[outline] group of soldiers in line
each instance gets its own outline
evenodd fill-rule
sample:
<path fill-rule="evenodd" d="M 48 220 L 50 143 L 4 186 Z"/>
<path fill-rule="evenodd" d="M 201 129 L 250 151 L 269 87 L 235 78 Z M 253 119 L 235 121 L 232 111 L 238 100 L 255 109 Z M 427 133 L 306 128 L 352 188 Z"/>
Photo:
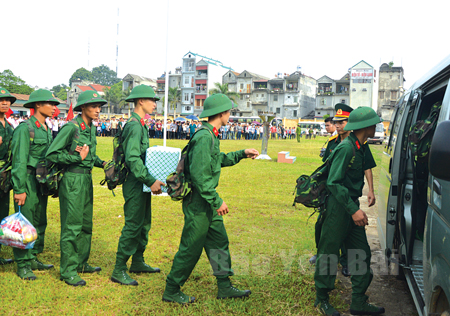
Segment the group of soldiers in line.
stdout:
<path fill-rule="evenodd" d="M 79 274 L 100 272 L 101 268 L 89 264 L 92 234 L 93 200 L 92 170 L 93 166 L 101 168 L 107 163 L 96 155 L 96 129 L 93 121 L 98 119 L 101 107 L 108 102 L 93 91 L 86 91 L 80 94 L 75 108 L 80 114 L 62 127 L 54 140 L 45 118 L 52 117 L 59 102 L 48 90 L 40 89 L 33 92 L 23 107 L 35 109 L 33 115 L 14 129 L 4 117 L 16 98 L 5 89 L 0 87 L 0 159 L 7 159 L 9 145 L 12 153 L 12 187 L 15 212 L 20 211 L 36 229 L 38 237 L 32 249 L 13 248 L 14 260 L 1 258 L 0 264 L 17 263 L 17 275 L 23 280 L 33 280 L 37 278 L 33 271 L 53 269 L 54 265 L 42 263 L 37 256 L 43 252 L 47 222 L 47 196 L 42 194 L 36 178 L 36 165 L 43 160 L 64 166 L 64 174 L 59 185 L 59 195 L 61 230 L 60 245 L 60 279 L 70 286 L 83 286 L 87 284 Z M 174 259 L 172 269 L 168 276 L 162 301 L 182 303 L 194 302 L 194 298 L 183 294 L 180 289 L 189 276 L 200 257 L 203 247 L 207 250 L 218 284 L 218 298 L 243 297 L 250 295 L 250 291 L 238 289 L 232 286 L 229 276 L 233 275 L 228 247 L 228 239 L 221 215 L 228 213 L 228 207 L 215 190 L 219 181 L 221 167 L 234 165 L 244 158 L 256 158 L 259 153 L 253 148 L 226 154 L 220 152 L 218 129 L 227 123 L 232 103 L 225 95 L 214 95 L 206 100 L 200 118 L 208 118 L 191 142 L 185 173 L 193 187 L 189 200 L 183 202 L 185 222 L 179 249 Z M 141 85 L 134 88 L 126 101 L 135 103 L 135 109 L 122 131 L 122 143 L 128 174 L 123 186 L 125 223 L 119 241 L 114 269 L 110 280 L 123 285 L 135 286 L 139 283 L 127 273 L 159 273 L 160 269 L 146 264 L 144 258 L 151 222 L 151 193 L 160 194 L 165 184 L 151 175 L 144 164 L 145 153 L 149 146 L 148 127 L 144 120 L 145 115 L 153 112 L 159 99 L 151 86 Z M 0 219 L 9 215 L 10 193 L 0 196 Z M 152 189 L 150 193 L 143 192 L 143 183 Z M 30 137 L 30 125 L 34 132 L 34 137 Z M 131 266 L 126 267 L 131 256 Z"/>
<path fill-rule="evenodd" d="M 96 155 L 96 131 L 92 121 L 98 118 L 101 106 L 107 103 L 95 91 L 87 91 L 80 94 L 75 111 L 82 111 L 73 121 L 65 124 L 54 141 L 44 119 L 52 116 L 58 102 L 49 91 L 40 89 L 32 93 L 25 107 L 34 108 L 34 114 L 31 118 L 35 134 L 34 139 L 30 139 L 29 127 L 21 123 L 14 132 L 4 116 L 16 98 L 0 87 L 0 158 L 5 160 L 5 148 L 11 143 L 13 161 L 12 178 L 15 211 L 21 206 L 21 212 L 36 228 L 38 235 L 34 248 L 29 250 L 13 249 L 19 278 L 30 280 L 37 279 L 32 270 L 46 270 L 54 266 L 38 261 L 37 255 L 43 251 L 45 238 L 47 197 L 40 193 L 35 176 L 37 163 L 43 159 L 67 166 L 59 191 L 61 223 L 61 259 L 60 266 L 61 280 L 74 287 L 87 284 L 78 274 L 99 272 L 101 268 L 88 264 L 91 244 L 93 207 L 92 168 L 104 166 L 105 162 Z M 371 305 L 365 293 L 373 277 L 370 267 L 371 254 L 364 226 L 368 224 L 367 214 L 358 207 L 366 174 L 369 186 L 369 205 L 375 203 L 372 177 L 366 171 L 376 166 L 366 142 L 369 137 L 373 137 L 379 117 L 371 108 L 361 107 L 354 110 L 344 104 L 337 104 L 334 121 L 339 136 L 330 139 L 323 159 L 329 162 L 330 170 L 327 185 L 330 195 L 316 225 L 317 250 L 315 279 L 316 295 L 315 305 L 325 314 L 336 316 L 340 315 L 329 302 L 329 292 L 334 289 L 336 263 L 329 256 L 339 256 L 339 249 L 364 251 L 363 266 L 351 257 L 348 264 L 348 273 L 352 278 L 353 291 L 350 312 L 354 315 L 378 315 L 384 313 L 384 308 Z M 228 121 L 233 104 L 224 94 L 216 94 L 206 98 L 201 118 L 209 118 L 192 137 L 185 163 L 185 177 L 192 185 L 192 191 L 182 204 L 185 221 L 179 248 L 167 277 L 163 301 L 185 304 L 194 302 L 195 298 L 184 294 L 181 289 L 191 273 L 204 248 L 217 279 L 218 291 L 217 298 L 246 297 L 250 295 L 250 290 L 239 290 L 231 284 L 230 278 L 233 274 L 228 238 L 222 218 L 230 209 L 216 191 L 222 167 L 232 166 L 244 158 L 255 158 L 260 154 L 254 149 L 240 150 L 226 154 L 220 151 L 219 131 Z M 158 273 L 160 269 L 147 265 L 143 259 L 151 223 L 151 194 L 143 192 L 142 184 L 149 186 L 153 194 L 160 194 L 164 183 L 150 176 L 144 164 L 145 151 L 149 147 L 148 128 L 143 118 L 155 110 L 158 98 L 150 86 L 141 85 L 134 88 L 126 101 L 135 103 L 135 109 L 122 132 L 125 160 L 129 173 L 123 187 L 125 222 L 119 241 L 115 266 L 110 280 L 125 285 L 139 285 L 128 274 L 127 261 L 132 258 L 129 273 Z M 9 210 L 9 194 L 0 198 L 0 217 L 7 217 Z M 12 260 L 0 259 L 4 265 Z M 74 140 L 78 128 L 79 139 Z"/>

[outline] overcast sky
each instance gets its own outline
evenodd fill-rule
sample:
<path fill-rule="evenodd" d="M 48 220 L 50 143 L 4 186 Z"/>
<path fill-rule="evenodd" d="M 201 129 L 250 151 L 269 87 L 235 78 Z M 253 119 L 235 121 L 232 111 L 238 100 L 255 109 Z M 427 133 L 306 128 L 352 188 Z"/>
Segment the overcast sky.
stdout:
<path fill-rule="evenodd" d="M 119 42 L 118 75 L 122 79 L 126 74 L 131 73 L 156 79 L 165 71 L 167 10 L 169 14 L 168 48 L 167 61 L 169 70 L 182 65 L 182 56 L 189 51 L 215 59 L 239 72 L 246 70 L 271 78 L 278 72 L 293 73 L 299 65 L 305 74 L 317 79 L 324 75 L 338 80 L 351 67 L 363 59 L 377 70 L 381 63 L 393 61 L 395 66 L 403 66 L 406 80 L 405 88 L 409 87 L 432 67 L 450 54 L 450 42 L 446 35 L 449 28 L 446 1 L 429 0 L 425 2 L 386 0 L 370 1 L 283 1 L 230 0 L 226 1 L 170 0 L 169 11 L 166 0 L 154 1 L 81 0 L 72 2 L 62 1 L 17 1 L 2 2 L 2 48 L 0 54 L 0 71 L 10 69 L 32 86 L 49 87 L 63 83 L 67 84 L 74 71 L 82 66 L 90 70 L 103 63 L 116 70 L 116 42 Z M 120 24 L 117 38 L 117 20 Z"/>

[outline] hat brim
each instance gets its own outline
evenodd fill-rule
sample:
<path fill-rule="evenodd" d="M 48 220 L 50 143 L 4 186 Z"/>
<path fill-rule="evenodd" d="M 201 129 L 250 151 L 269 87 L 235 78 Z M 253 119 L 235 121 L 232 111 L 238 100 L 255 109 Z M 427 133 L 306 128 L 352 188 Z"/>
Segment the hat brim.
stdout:
<path fill-rule="evenodd" d="M 340 121 L 348 120 L 348 117 L 335 117 L 331 120 L 335 122 Z"/>
<path fill-rule="evenodd" d="M 365 121 L 352 123 L 351 122 L 347 123 L 345 127 L 344 126 L 344 131 L 352 131 L 361 129 L 376 125 L 377 124 L 383 121 L 380 117 L 377 116 Z"/>
<path fill-rule="evenodd" d="M 134 102 L 135 100 L 142 99 L 151 99 L 149 100 L 159 101 L 160 99 L 160 98 L 156 96 L 152 97 L 144 96 L 140 97 L 142 96 L 134 96 L 131 98 L 129 97 L 124 100 L 127 102 Z"/>
<path fill-rule="evenodd" d="M 108 102 L 102 99 L 93 99 L 78 105 L 72 110 L 77 111 L 81 111 L 81 106 L 84 105 L 95 104 L 100 103 L 101 105 L 102 106 L 106 104 Z"/>
<path fill-rule="evenodd" d="M 11 95 L 7 96 L 1 96 L 0 99 L 12 99 L 11 104 L 12 105 L 17 99 L 17 98 Z"/>
<path fill-rule="evenodd" d="M 228 111 L 234 108 L 237 108 L 237 104 L 230 100 L 231 101 L 229 104 L 225 104 L 221 106 L 214 108 L 206 110 L 203 110 L 201 114 L 200 113 L 199 118 L 205 118 L 210 117 L 223 112 Z"/>
<path fill-rule="evenodd" d="M 26 102 L 23 106 L 23 107 L 28 108 L 34 108 L 35 104 L 38 103 L 50 103 L 50 104 L 58 106 L 60 104 L 61 104 L 57 99 L 53 98 L 46 100 L 34 100 Z"/>

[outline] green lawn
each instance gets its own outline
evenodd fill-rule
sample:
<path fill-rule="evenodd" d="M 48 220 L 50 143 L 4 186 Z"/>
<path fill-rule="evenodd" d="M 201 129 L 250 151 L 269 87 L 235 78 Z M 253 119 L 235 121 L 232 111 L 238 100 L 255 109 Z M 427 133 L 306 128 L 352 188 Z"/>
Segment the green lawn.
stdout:
<path fill-rule="evenodd" d="M 153 197 L 152 208 L 152 227 L 146 254 L 146 263 L 161 268 L 162 274 L 146 275 L 131 274 L 139 283 L 139 287 L 127 287 L 110 282 L 110 276 L 113 269 L 118 240 L 124 223 L 123 210 L 123 200 L 121 188 L 117 188 L 115 198 L 106 187 L 98 185 L 104 172 L 96 167 L 93 174 L 94 184 L 94 226 L 90 264 L 103 269 L 99 274 L 82 274 L 87 283 L 86 287 L 73 288 L 59 281 L 59 264 L 60 252 L 59 243 L 60 229 L 59 204 L 57 199 L 49 199 L 46 248 L 39 258 L 42 262 L 55 264 L 55 269 L 43 272 L 36 272 L 38 279 L 32 282 L 20 280 L 15 273 L 15 265 L 0 266 L 0 314 L 59 315 L 123 315 L 227 315 L 232 313 L 238 315 L 317 315 L 317 310 L 312 306 L 315 298 L 313 271 L 308 262 L 309 257 L 315 252 L 314 235 L 315 215 L 307 222 L 311 209 L 292 206 L 295 181 L 299 175 L 311 173 L 321 162 L 318 153 L 326 138 L 320 137 L 314 140 L 269 140 L 269 155 L 275 160 L 278 151 L 287 151 L 298 158 L 294 164 L 279 164 L 274 161 L 244 160 L 236 166 L 223 169 L 218 191 L 231 210 L 224 219 L 230 241 L 230 247 L 235 275 L 232 280 L 240 289 L 249 289 L 253 292 L 248 300 L 216 300 L 217 286 L 205 254 L 203 254 L 183 289 L 185 293 L 196 297 L 196 304 L 186 307 L 161 302 L 161 298 L 173 258 L 178 248 L 183 222 L 181 203 L 174 202 L 166 197 Z M 225 152 L 252 147 L 261 150 L 261 141 L 237 141 L 227 140 L 221 142 L 221 149 Z M 112 156 L 112 138 L 98 138 L 98 156 L 106 160 Z M 332 301 L 337 309 L 348 310 L 338 296 L 338 291 L 334 291 Z M 182 148 L 187 142 L 167 140 L 167 146 Z M 12 250 L 8 247 L 2 247 L 0 257 L 12 258 Z M 382 146 L 371 146 L 377 163 Z M 162 140 L 150 140 L 151 145 L 162 145 Z M 374 171 L 376 184 L 378 175 Z"/>

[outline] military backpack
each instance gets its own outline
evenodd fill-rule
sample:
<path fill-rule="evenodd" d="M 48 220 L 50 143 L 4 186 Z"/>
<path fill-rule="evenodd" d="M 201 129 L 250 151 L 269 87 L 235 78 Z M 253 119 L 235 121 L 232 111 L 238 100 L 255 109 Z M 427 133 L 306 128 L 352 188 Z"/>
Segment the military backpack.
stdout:
<path fill-rule="evenodd" d="M 105 173 L 105 178 L 99 184 L 103 185 L 107 184 L 109 190 L 113 190 L 118 186 L 123 184 L 129 172 L 125 162 L 125 156 L 123 144 L 123 133 L 128 123 L 134 121 L 138 121 L 135 117 L 131 117 L 127 123 L 124 127 L 119 129 L 115 136 L 113 140 L 113 154 L 112 159 L 107 162 L 103 168 Z M 111 192 L 115 195 L 113 191 Z"/>
<path fill-rule="evenodd" d="M 58 197 L 59 191 L 60 183 L 62 179 L 66 168 L 63 166 L 57 163 L 50 162 L 45 159 L 36 164 L 36 178 L 40 186 L 41 194 L 47 196 Z M 79 123 L 75 120 L 73 120 L 69 123 L 73 123 L 76 127 L 71 145 L 68 151 L 69 155 L 73 155 L 78 144 L 80 132 Z M 34 138 L 34 129 L 31 123 L 31 121 L 27 120 L 27 124 L 29 128 L 30 136 L 30 143 Z"/>
<path fill-rule="evenodd" d="M 324 163 L 320 166 L 310 175 L 301 175 L 296 181 L 296 185 L 294 191 L 295 196 L 293 206 L 295 206 L 295 203 L 300 203 L 307 207 L 318 209 L 323 209 L 328 198 L 330 193 L 326 185 L 330 169 L 330 163 L 328 158 Z M 353 155 L 347 168 L 347 172 L 353 163 L 355 158 L 355 149 L 352 145 Z"/>
<path fill-rule="evenodd" d="M 408 136 L 408 140 L 411 151 L 412 156 L 416 156 L 418 161 L 424 160 L 427 158 L 436 126 L 442 103 L 443 102 L 439 101 L 432 106 L 429 116 L 424 120 L 419 120 L 411 126 Z"/>
<path fill-rule="evenodd" d="M 173 201 L 181 201 L 191 192 L 192 188 L 192 184 L 186 179 L 185 170 L 185 163 L 190 147 L 191 141 L 196 133 L 202 129 L 206 129 L 211 135 L 212 139 L 211 154 L 214 148 L 214 138 L 212 133 L 206 126 L 201 126 L 191 137 L 189 143 L 182 149 L 180 160 L 177 166 L 176 171 L 168 175 L 166 180 L 167 188 L 167 192 Z"/>

